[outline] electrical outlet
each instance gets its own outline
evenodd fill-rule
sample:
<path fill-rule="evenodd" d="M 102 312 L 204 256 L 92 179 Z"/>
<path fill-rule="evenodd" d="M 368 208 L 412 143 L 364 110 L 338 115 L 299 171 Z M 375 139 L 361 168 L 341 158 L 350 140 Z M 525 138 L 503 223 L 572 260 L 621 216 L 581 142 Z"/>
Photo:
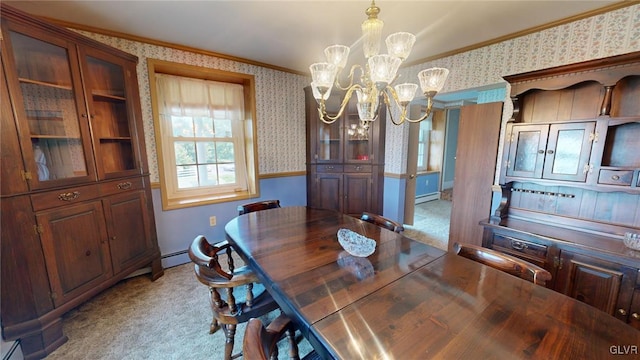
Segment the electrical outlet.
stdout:
<path fill-rule="evenodd" d="M 217 226 L 216 225 L 216 216 L 210 216 L 209 221 L 211 227 Z"/>

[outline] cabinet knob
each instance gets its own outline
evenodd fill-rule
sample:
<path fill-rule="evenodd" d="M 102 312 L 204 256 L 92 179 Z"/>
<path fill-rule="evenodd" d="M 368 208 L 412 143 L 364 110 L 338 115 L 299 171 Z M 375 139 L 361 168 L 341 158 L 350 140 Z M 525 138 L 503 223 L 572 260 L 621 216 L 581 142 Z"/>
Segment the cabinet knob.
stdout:
<path fill-rule="evenodd" d="M 551 155 L 554 154 L 554 150 L 550 149 L 548 151 L 547 149 L 547 154 Z"/>
<path fill-rule="evenodd" d="M 118 238 L 116 236 L 112 236 L 111 239 L 111 240 L 115 240 Z"/>
<path fill-rule="evenodd" d="M 624 309 L 621 308 L 617 310 L 618 314 L 624 316 L 628 315 L 627 314 L 627 311 Z"/>
<path fill-rule="evenodd" d="M 631 314 L 631 317 L 635 320 L 640 321 L 640 314 L 634 312 L 634 313 Z"/>
<path fill-rule="evenodd" d="M 611 175 L 611 179 L 615 181 L 619 180 L 620 178 L 621 177 L 617 175 L 613 175 L 612 177 Z"/>
<path fill-rule="evenodd" d="M 539 154 L 544 154 L 545 152 L 545 151 L 541 149 L 539 150 L 538 151 Z"/>
<path fill-rule="evenodd" d="M 87 250 L 85 254 L 86 256 L 90 256 L 91 255 L 91 251 L 89 250 Z"/>

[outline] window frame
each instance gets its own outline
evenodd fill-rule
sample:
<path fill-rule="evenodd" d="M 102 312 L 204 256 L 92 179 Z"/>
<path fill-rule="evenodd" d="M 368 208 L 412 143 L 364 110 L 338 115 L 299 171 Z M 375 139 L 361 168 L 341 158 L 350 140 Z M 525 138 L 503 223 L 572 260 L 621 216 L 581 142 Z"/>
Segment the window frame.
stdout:
<path fill-rule="evenodd" d="M 147 63 L 153 116 L 158 168 L 163 210 L 167 210 L 253 198 L 259 196 L 258 166 L 257 157 L 257 144 L 255 90 L 255 75 L 238 73 L 148 58 Z M 163 133 L 158 108 L 158 97 L 156 85 L 156 74 L 165 74 L 197 79 L 238 84 L 243 85 L 244 103 L 244 139 L 242 139 L 246 160 L 246 167 L 247 189 L 242 191 L 228 192 L 221 194 L 202 193 L 198 195 L 186 195 L 178 190 L 172 195 L 166 180 L 168 176 L 176 176 L 175 163 L 175 159 L 171 159 L 173 152 L 164 150 L 166 137 Z"/>

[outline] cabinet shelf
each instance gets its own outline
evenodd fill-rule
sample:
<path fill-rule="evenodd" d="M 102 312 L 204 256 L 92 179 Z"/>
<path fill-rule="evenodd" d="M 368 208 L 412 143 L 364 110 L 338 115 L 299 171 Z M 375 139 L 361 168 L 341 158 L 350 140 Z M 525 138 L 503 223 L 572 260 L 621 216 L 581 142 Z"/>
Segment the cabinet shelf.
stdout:
<path fill-rule="evenodd" d="M 73 137 L 61 135 L 32 135 L 30 136 L 32 140 L 34 139 L 38 140 L 39 139 L 43 139 L 62 140 L 75 140 L 80 141 L 82 137 Z"/>
<path fill-rule="evenodd" d="M 130 141 L 132 140 L 131 137 L 102 137 L 101 139 L 100 137 L 100 142 L 111 142 L 126 141 Z"/>
<path fill-rule="evenodd" d="M 116 101 L 126 101 L 126 98 L 122 96 L 117 95 L 113 95 L 106 92 L 94 91 L 92 94 L 94 98 L 99 99 L 97 100 L 102 99 Z"/>
<path fill-rule="evenodd" d="M 18 78 L 19 82 L 22 83 L 29 84 L 38 85 L 59 89 L 72 91 L 72 86 L 70 85 L 64 85 L 47 82 L 35 80 L 24 78 Z"/>

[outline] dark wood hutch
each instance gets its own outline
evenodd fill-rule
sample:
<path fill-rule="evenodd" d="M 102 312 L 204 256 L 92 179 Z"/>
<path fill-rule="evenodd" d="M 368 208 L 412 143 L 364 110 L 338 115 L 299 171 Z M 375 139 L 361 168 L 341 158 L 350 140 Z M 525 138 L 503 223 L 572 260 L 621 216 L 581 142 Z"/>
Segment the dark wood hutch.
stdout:
<path fill-rule="evenodd" d="M 136 71 L 137 57 L 2 5 L 1 128 L 1 312 L 2 334 L 5 340 L 19 339 L 24 357 L 28 359 L 43 358 L 66 341 L 61 322 L 62 315 L 139 269 L 150 267 L 154 280 L 163 274 L 155 227 Z"/>
<path fill-rule="evenodd" d="M 625 247 L 622 240 L 625 233 L 640 233 L 640 51 L 628 54 L 504 77 L 511 86 L 514 113 L 506 127 L 500 178 L 502 201 L 491 218 L 480 223 L 484 226 L 483 245 L 524 259 L 548 269 L 554 277 L 546 286 L 582 301 L 610 314 L 640 330 L 640 252 Z"/>
<path fill-rule="evenodd" d="M 306 137 L 307 145 L 306 162 L 307 184 L 307 205 L 316 208 L 335 210 L 350 215 L 359 217 L 364 211 L 382 215 L 383 207 L 385 131 L 386 123 L 386 107 L 381 105 L 379 118 L 372 122 L 364 134 L 350 134 L 360 122 L 356 106 L 357 99 L 355 92 L 341 117 L 332 124 L 326 124 L 319 119 L 318 106 L 310 87 L 305 87 L 306 107 Z M 327 110 L 332 115 L 337 113 L 344 94 L 334 90 L 327 102 Z"/>

